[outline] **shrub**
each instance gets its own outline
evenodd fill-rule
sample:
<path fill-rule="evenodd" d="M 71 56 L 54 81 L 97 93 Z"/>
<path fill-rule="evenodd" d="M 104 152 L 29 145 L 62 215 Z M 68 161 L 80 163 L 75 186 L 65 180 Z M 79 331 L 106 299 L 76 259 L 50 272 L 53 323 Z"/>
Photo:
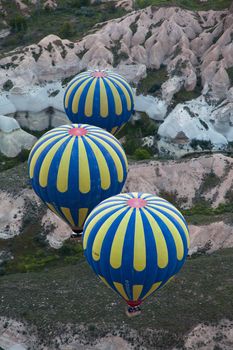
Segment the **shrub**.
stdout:
<path fill-rule="evenodd" d="M 202 140 L 192 139 L 192 140 L 190 144 L 191 147 L 195 150 L 199 149 L 197 148 L 199 147 L 203 150 L 212 150 L 213 146 L 213 143 L 212 145 L 211 141 Z"/>
<path fill-rule="evenodd" d="M 141 160 L 150 159 L 151 157 L 151 155 L 147 149 L 140 147 L 142 148 L 137 148 L 134 153 L 134 155 L 137 160 Z"/>
<path fill-rule="evenodd" d="M 135 149 L 139 148 L 141 145 L 141 140 L 138 138 L 129 138 L 124 142 L 124 146 L 123 144 L 126 154 L 131 155 L 133 155 L 135 151 Z"/>
<path fill-rule="evenodd" d="M 26 31 L 27 29 L 27 23 L 26 19 L 22 16 L 21 15 L 17 15 L 11 19 L 9 25 L 10 23 L 10 25 L 12 32 L 17 32 Z"/>
<path fill-rule="evenodd" d="M 12 90 L 10 89 L 14 86 L 13 85 L 12 81 L 8 79 L 3 85 L 3 90 L 7 91 Z"/>
<path fill-rule="evenodd" d="M 233 67 L 229 68 L 228 67 L 227 71 L 230 81 L 231 81 L 231 85 L 233 85 Z"/>
<path fill-rule="evenodd" d="M 62 38 L 67 38 L 73 35 L 74 33 L 73 27 L 72 26 L 70 22 L 64 22 L 60 30 L 60 34 Z"/>
<path fill-rule="evenodd" d="M 86 7 L 90 6 L 90 0 L 72 0 L 71 2 L 71 6 L 74 7 L 79 8 L 83 6 L 87 6 Z"/>

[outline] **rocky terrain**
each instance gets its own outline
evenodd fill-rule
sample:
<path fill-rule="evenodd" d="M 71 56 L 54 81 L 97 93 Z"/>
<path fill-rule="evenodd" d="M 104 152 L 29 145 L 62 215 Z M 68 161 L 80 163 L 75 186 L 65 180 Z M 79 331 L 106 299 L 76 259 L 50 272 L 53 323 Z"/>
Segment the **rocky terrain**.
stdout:
<path fill-rule="evenodd" d="M 204 350 L 223 345 L 230 350 L 232 346 L 232 307 L 231 303 L 232 287 L 231 273 L 232 269 L 232 228 L 233 218 L 232 214 L 233 164 L 232 158 L 219 154 L 177 161 L 153 161 L 130 163 L 128 179 L 124 191 L 148 191 L 165 197 L 181 209 L 189 224 L 191 239 L 190 257 L 184 270 L 174 282 L 145 304 L 145 312 L 139 322 L 129 321 L 124 315 L 122 302 L 97 281 L 83 259 L 80 244 L 69 240 L 71 232 L 67 225 L 53 214 L 43 205 L 30 188 L 28 180 L 26 162 L 1 173 L 0 214 L 0 272 L 1 276 L 0 293 L 0 314 L 4 316 L 0 323 L 0 347 L 5 350 L 12 349 L 17 345 L 18 349 L 65 350 L 84 349 L 116 349 L 120 346 L 124 349 L 155 349 L 154 344 L 160 349 L 196 349 L 198 344 L 199 348 Z M 176 314 L 182 315 L 180 324 L 177 328 Z M 191 309 L 190 298 L 196 303 Z M 72 304 L 65 310 L 65 303 Z M 89 300 L 95 300 L 95 308 Z M 167 316 L 174 315 L 174 320 Z M 151 321 L 147 322 L 149 314 Z"/>
<path fill-rule="evenodd" d="M 188 8 L 175 6 L 159 7 L 161 0 L 152 2 L 124 0 L 113 3 L 75 0 L 12 0 L 11 7 L 8 0 L 0 0 L 0 238 L 0 350 L 119 350 L 143 349 L 164 350 L 231 350 L 233 346 L 232 326 L 233 211 L 233 9 L 229 1 L 211 2 L 214 10 L 209 10 L 210 2 L 188 1 Z M 68 122 L 63 110 L 63 94 L 70 79 L 79 72 L 95 67 L 112 69 L 125 76 L 134 89 L 136 112 L 129 123 L 118 136 L 129 157 L 129 172 L 124 191 L 143 191 L 157 194 L 176 205 L 188 220 L 191 239 L 189 257 L 184 269 L 171 283 L 146 302 L 140 318 L 130 320 L 125 316 L 123 303 L 95 278 L 84 260 L 80 242 L 70 239 L 71 229 L 45 207 L 31 189 L 28 181 L 26 160 L 31 147 L 46 130 Z M 186 1 L 174 1 L 173 5 L 183 5 Z M 54 20 L 54 35 L 49 29 Z M 29 36 L 36 33 L 37 43 Z M 77 5 L 71 18 L 72 4 Z M 18 29 L 16 18 L 21 23 Z"/>
<path fill-rule="evenodd" d="M 191 244 L 190 255 L 200 252 L 212 252 L 219 249 L 233 247 L 232 228 L 233 218 L 232 214 L 233 182 L 233 159 L 220 154 L 216 154 L 212 156 L 203 156 L 196 158 L 179 161 L 149 161 L 130 164 L 128 176 L 124 192 L 136 191 L 155 193 L 173 203 L 183 212 L 190 225 Z M 1 173 L 0 209 L 0 238 L 7 242 L 10 238 L 20 236 L 24 237 L 25 233 L 31 230 L 32 222 L 34 231 L 31 239 L 34 235 L 46 241 L 52 248 L 59 249 L 72 233 L 69 227 L 43 205 L 31 189 L 27 177 L 27 170 L 26 163 L 17 167 Z M 1 242 L 0 246 L 5 253 L 6 259 L 14 254 L 23 256 L 24 252 L 9 248 L 8 244 Z M 30 249 L 40 249 L 34 246 Z M 13 268 L 18 269 L 17 264 Z M 15 241 L 16 247 L 19 242 Z M 4 258 L 1 263 L 4 264 Z M 34 224 L 36 219 L 36 227 Z"/>
<path fill-rule="evenodd" d="M 53 35 L 49 35 L 36 44 L 19 48 L 3 54 L 0 60 L 0 79 L 2 83 L 1 103 L 0 114 L 16 117 L 21 126 L 30 130 L 42 130 L 64 122 L 62 99 L 65 87 L 69 79 L 79 72 L 91 67 L 113 68 L 135 85 L 136 102 L 136 111 L 144 112 L 161 124 L 154 136 L 159 139 L 155 141 L 159 154 L 174 157 L 179 157 L 192 152 L 215 151 L 228 151 L 232 149 L 233 135 L 232 131 L 233 77 L 233 16 L 229 10 L 219 11 L 204 11 L 194 12 L 176 7 L 160 8 L 151 6 L 141 10 L 134 11 L 118 19 L 114 19 L 93 28 L 91 33 L 78 41 L 72 41 Z"/>

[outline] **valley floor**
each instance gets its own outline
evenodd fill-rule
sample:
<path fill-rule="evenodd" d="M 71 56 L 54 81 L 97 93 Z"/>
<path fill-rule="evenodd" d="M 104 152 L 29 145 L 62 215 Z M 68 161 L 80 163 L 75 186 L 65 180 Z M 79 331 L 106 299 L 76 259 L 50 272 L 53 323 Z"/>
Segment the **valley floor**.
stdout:
<path fill-rule="evenodd" d="M 49 345 L 48 349 L 74 349 L 67 347 L 55 347 L 54 340 L 57 336 L 58 343 L 68 344 L 73 341 L 75 333 L 80 341 L 90 343 L 108 334 L 118 335 L 136 347 L 142 346 L 146 349 L 193 349 L 185 347 L 186 340 L 185 335 L 200 323 L 209 324 L 214 324 L 219 322 L 223 319 L 233 320 L 233 279 L 232 275 L 233 265 L 233 249 L 223 249 L 209 256 L 204 255 L 197 258 L 189 258 L 181 273 L 166 287 L 150 298 L 143 306 L 142 315 L 134 319 L 128 319 L 124 312 L 124 303 L 110 290 L 103 285 L 92 273 L 83 259 L 76 265 L 48 269 L 42 272 L 33 272 L 22 274 L 13 274 L 0 277 L 0 293 L 1 297 L 0 314 L 10 318 L 27 321 L 29 325 L 35 326 L 38 331 L 38 343 Z M 220 349 L 219 345 L 223 344 L 224 340 L 216 337 L 213 349 Z M 228 345 L 225 349 L 233 349 L 233 338 L 231 345 L 228 338 Z M 200 346 L 199 349 L 208 349 Z"/>

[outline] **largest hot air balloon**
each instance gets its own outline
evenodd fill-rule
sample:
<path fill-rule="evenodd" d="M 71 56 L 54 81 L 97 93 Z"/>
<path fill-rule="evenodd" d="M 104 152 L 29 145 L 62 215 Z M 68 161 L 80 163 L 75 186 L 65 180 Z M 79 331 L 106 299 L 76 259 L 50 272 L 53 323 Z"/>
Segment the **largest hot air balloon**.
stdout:
<path fill-rule="evenodd" d="M 64 97 L 64 108 L 69 119 L 74 123 L 85 123 L 101 127 L 114 134 L 128 121 L 133 111 L 134 106 L 132 89 L 125 79 L 120 75 L 107 70 L 90 70 L 77 75 L 68 85 Z"/>
<path fill-rule="evenodd" d="M 37 141 L 30 153 L 28 162 L 29 166 L 29 174 L 32 186 L 36 193 L 50 209 L 70 225 L 73 231 L 77 232 L 82 231 L 83 224 L 87 216 L 95 206 L 103 200 L 121 191 L 127 176 L 127 160 L 123 148 L 115 137 L 106 131 L 94 126 L 82 124 L 75 124 L 60 126 L 48 132 Z"/>
<path fill-rule="evenodd" d="M 183 216 L 174 206 L 164 199 L 148 193 L 128 193 L 114 196 L 102 202 L 91 212 L 84 226 L 83 239 L 83 246 L 88 263 L 103 282 L 121 296 L 129 306 L 128 312 L 137 313 L 142 302 L 154 292 L 162 287 L 180 270 L 184 263 L 188 252 L 189 242 L 189 234 L 187 225 Z"/>

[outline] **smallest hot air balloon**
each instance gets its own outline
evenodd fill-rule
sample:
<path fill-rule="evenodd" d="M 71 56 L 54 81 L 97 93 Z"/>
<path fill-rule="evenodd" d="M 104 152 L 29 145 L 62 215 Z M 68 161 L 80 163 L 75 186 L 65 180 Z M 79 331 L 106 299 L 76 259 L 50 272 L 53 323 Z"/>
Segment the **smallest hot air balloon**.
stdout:
<path fill-rule="evenodd" d="M 131 316 L 140 313 L 140 304 L 153 293 L 165 285 L 173 276 L 177 274 L 183 265 L 188 254 L 189 242 L 189 233 L 186 221 L 180 212 L 169 202 L 152 194 L 144 193 L 127 193 L 117 195 L 109 198 L 100 203 L 89 215 L 84 226 L 83 237 L 83 245 L 85 256 L 92 269 L 103 282 L 121 296 L 128 304 L 127 314 Z"/>
<path fill-rule="evenodd" d="M 116 73 L 106 70 L 89 70 L 79 74 L 68 84 L 64 97 L 64 106 L 66 114 L 72 123 L 84 123 L 100 127 L 114 134 L 119 131 L 130 118 L 134 109 L 133 92 L 130 86 L 122 76 Z"/>

